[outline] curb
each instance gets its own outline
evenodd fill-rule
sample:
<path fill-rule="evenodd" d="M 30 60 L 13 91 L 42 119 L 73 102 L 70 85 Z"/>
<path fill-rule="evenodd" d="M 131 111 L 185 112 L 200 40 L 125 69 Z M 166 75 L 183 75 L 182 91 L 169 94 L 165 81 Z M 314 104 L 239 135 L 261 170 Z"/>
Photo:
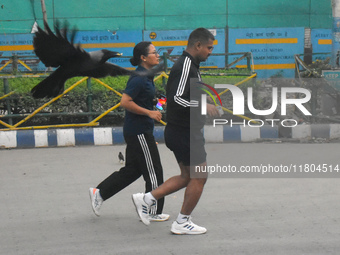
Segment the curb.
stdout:
<path fill-rule="evenodd" d="M 16 130 L 0 131 L 0 148 L 29 148 L 52 147 L 77 146 L 84 145 L 107 145 L 124 144 L 123 127 L 89 127 L 87 128 L 57 129 L 35 130 Z M 238 126 L 204 126 L 205 141 L 211 143 L 236 142 L 252 142 L 261 140 L 285 138 L 302 139 L 311 139 L 316 138 L 331 139 L 340 138 L 340 124 L 315 124 L 311 125 L 301 125 L 294 127 L 278 127 L 264 126 L 260 127 Z M 154 135 L 157 142 L 164 143 L 164 126 L 156 126 L 154 130 Z"/>

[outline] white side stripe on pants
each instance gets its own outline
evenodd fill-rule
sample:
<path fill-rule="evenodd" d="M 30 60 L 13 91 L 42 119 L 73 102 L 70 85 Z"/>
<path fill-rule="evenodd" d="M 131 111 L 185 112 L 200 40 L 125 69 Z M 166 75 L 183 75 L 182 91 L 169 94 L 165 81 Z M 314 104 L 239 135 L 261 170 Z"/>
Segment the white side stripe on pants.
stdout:
<path fill-rule="evenodd" d="M 152 190 L 157 188 L 158 186 L 157 180 L 155 172 L 154 167 L 152 160 L 151 154 L 146 141 L 144 134 L 137 135 L 137 136 L 141 145 L 146 162 L 148 171 L 149 173 L 150 181 L 151 179 Z M 153 205 L 151 208 L 151 214 L 156 214 L 157 206 L 156 204 L 155 208 Z"/>

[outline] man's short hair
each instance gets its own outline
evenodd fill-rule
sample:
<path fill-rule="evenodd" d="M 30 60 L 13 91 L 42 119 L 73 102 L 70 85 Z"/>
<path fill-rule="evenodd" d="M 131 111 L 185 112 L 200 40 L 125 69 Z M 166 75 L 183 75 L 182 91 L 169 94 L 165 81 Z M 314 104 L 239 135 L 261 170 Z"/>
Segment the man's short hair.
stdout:
<path fill-rule="evenodd" d="M 197 42 L 199 41 L 200 42 L 203 44 L 204 44 L 208 43 L 209 39 L 213 40 L 214 42 L 215 38 L 214 35 L 208 30 L 204 28 L 198 28 L 191 32 L 191 33 L 188 40 L 188 46 L 191 47 Z"/>

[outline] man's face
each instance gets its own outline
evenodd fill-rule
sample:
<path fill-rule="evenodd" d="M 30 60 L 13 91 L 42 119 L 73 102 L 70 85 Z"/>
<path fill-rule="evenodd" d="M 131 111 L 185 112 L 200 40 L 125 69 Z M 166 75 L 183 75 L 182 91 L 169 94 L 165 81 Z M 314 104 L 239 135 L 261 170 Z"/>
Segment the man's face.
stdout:
<path fill-rule="evenodd" d="M 198 46 L 198 60 L 201 62 L 203 62 L 207 60 L 207 59 L 211 54 L 214 47 L 213 46 L 213 40 L 209 39 L 209 41 L 208 42 L 204 44 L 200 43 Z"/>

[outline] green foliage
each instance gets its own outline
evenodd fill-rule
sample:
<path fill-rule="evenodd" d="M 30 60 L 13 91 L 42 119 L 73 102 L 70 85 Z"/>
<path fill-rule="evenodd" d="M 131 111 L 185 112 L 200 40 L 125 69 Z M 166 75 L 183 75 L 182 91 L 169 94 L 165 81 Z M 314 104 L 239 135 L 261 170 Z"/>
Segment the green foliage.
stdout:
<path fill-rule="evenodd" d="M 19 94 L 24 94 L 29 93 L 32 88 L 45 78 L 14 78 L 9 80 L 10 91 L 14 91 Z M 114 89 L 122 93 L 126 86 L 129 76 L 121 76 L 117 77 L 107 77 L 100 79 L 100 80 Z M 104 92 L 109 90 L 108 89 L 91 79 L 91 88 L 93 93 L 100 91 Z M 83 77 L 75 77 L 68 80 L 65 85 L 65 89 L 66 89 L 81 79 Z M 76 87 L 73 91 L 82 92 L 86 92 L 87 90 L 86 81 Z M 164 92 L 164 89 L 160 80 L 155 83 L 157 90 Z M 0 93 L 3 94 L 4 92 L 4 87 L 0 82 Z"/>
<path fill-rule="evenodd" d="M 90 90 L 86 81 L 82 83 L 58 100 L 45 108 L 38 113 L 46 113 L 53 114 L 60 113 L 60 116 L 44 117 L 34 117 L 23 125 L 48 125 L 52 124 L 81 123 L 88 122 L 88 116 L 79 116 L 79 113 L 92 112 L 101 113 L 112 107 L 120 102 L 120 96 L 92 79 L 91 78 Z M 15 78 L 8 79 L 10 91 L 16 92 L 8 98 L 12 114 L 24 114 L 31 113 L 46 103 L 51 99 L 35 99 L 30 95 L 30 90 L 44 78 Z M 129 76 L 121 76 L 119 77 L 107 77 L 100 80 L 122 94 L 125 89 Z M 122 124 L 124 108 L 118 107 L 111 115 L 116 115 L 106 117 L 100 121 L 101 125 L 106 123 L 107 125 Z M 68 80 L 65 85 L 65 89 L 67 89 L 83 77 L 75 77 Z M 161 81 L 155 82 L 156 90 L 160 93 L 166 93 Z M 0 100 L 0 111 L 5 113 L 7 109 L 6 100 Z M 0 82 L 0 96 L 4 94 L 4 86 Z M 87 105 L 91 97 L 91 110 Z"/>
<path fill-rule="evenodd" d="M 212 86 L 213 86 L 216 84 L 235 84 L 247 78 L 249 76 L 209 76 L 203 75 L 202 78 L 203 82 L 204 82 Z"/>
<path fill-rule="evenodd" d="M 332 68 L 331 64 L 330 66 L 330 61 L 331 59 L 329 57 L 323 60 L 318 59 L 313 62 L 309 65 L 307 67 L 308 69 L 304 71 L 301 72 L 301 77 L 306 78 L 318 78 L 322 77 L 322 70 L 331 70 Z"/>
<path fill-rule="evenodd" d="M 228 69 L 203 69 L 201 70 L 201 74 L 220 74 L 224 75 L 231 74 L 229 75 L 240 74 L 249 75 L 249 70 L 244 68 L 232 68 Z"/>

